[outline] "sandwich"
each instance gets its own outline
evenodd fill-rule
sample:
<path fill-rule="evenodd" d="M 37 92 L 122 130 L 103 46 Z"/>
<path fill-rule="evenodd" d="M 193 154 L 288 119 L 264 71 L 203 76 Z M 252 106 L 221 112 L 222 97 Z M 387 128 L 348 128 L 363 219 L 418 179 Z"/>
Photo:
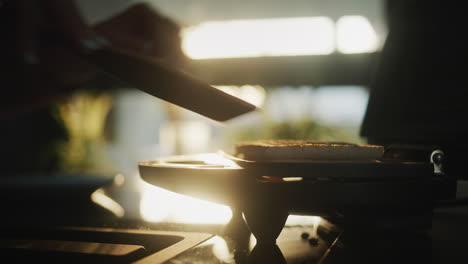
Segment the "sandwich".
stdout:
<path fill-rule="evenodd" d="M 236 157 L 247 160 L 268 162 L 269 161 L 352 161 L 375 160 L 382 158 L 384 151 L 384 146 L 364 144 L 356 144 L 340 142 L 325 142 L 305 140 L 259 140 L 255 141 L 243 142 L 235 145 L 235 153 Z"/>

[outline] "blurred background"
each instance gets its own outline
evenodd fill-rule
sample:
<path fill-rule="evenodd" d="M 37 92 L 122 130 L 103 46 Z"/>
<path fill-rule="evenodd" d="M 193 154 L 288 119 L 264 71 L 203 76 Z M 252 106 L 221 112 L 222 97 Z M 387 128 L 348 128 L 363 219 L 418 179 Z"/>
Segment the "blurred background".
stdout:
<path fill-rule="evenodd" d="M 147 3 L 181 26 L 182 50 L 188 58 L 186 69 L 196 76 L 221 89 L 261 107 L 263 111 L 246 115 L 221 124 L 167 103 L 123 84 L 115 83 L 116 91 L 111 93 L 79 93 L 69 101 L 59 107 L 59 114 L 70 134 L 69 143 L 73 150 L 65 159 L 63 168 L 107 171 L 117 165 L 134 167 L 135 162 L 163 156 L 215 151 L 222 149 L 229 151 L 236 142 L 253 139 L 284 138 L 365 142 L 359 135 L 359 129 L 366 107 L 368 96 L 368 85 L 372 76 L 373 66 L 386 35 L 383 1 L 357 0 L 348 1 L 340 0 L 326 1 L 302 0 L 282 1 L 278 0 L 232 1 L 203 0 L 199 1 L 174 0 L 131 1 L 127 0 L 101 1 L 79 0 L 82 12 L 90 23 L 96 23 L 136 3 Z M 105 85 L 109 80 L 94 81 L 90 86 Z M 109 155 L 113 157 L 101 159 L 95 156 Z"/>
<path fill-rule="evenodd" d="M 93 24 L 105 19 L 135 3 L 147 3 L 180 25 L 181 47 L 187 58 L 185 70 L 216 87 L 256 105 L 263 110 L 239 117 L 222 124 L 172 105 L 126 85 L 103 77 L 87 84 L 89 89 L 75 94 L 71 99 L 56 106 L 56 115 L 69 136 L 55 145 L 59 156 L 59 170 L 68 173 L 103 175 L 119 174 L 131 187 L 130 200 L 141 200 L 140 208 L 125 207 L 125 203 L 132 203 L 128 199 L 118 201 L 128 213 L 140 214 L 150 221 L 165 221 L 169 219 L 186 219 L 181 221 L 196 221 L 197 215 L 208 221 L 227 221 L 231 215 L 228 208 L 187 198 L 184 200 L 154 186 L 150 186 L 138 180 L 138 162 L 173 155 L 212 152 L 220 150 L 231 151 L 234 144 L 245 140 L 283 138 L 364 143 L 365 139 L 359 137 L 359 128 L 366 109 L 369 85 L 379 53 L 386 36 L 384 5 L 382 0 L 246 0 L 238 1 L 216 0 L 151 0 L 145 1 L 111 0 L 106 1 L 80 0 L 79 5 L 86 19 Z M 174 207 L 186 206 L 187 210 L 170 211 L 154 201 L 159 199 Z M 112 92 L 101 92 L 99 86 L 112 86 Z M 209 213 L 216 211 L 211 206 L 218 208 L 218 214 Z M 191 216 L 177 215 L 190 213 L 194 212 Z M 94 198 L 100 200 L 99 192 Z"/>

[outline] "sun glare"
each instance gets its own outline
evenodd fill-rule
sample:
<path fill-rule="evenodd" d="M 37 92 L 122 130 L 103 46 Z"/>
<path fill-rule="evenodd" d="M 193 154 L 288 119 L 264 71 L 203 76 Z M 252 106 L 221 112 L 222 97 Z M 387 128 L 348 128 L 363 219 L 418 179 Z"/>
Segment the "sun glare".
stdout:
<path fill-rule="evenodd" d="M 378 46 L 378 39 L 375 31 L 370 23 L 368 19 L 362 16 L 343 16 L 337 21 L 336 28 L 337 48 L 339 52 L 346 53 L 360 53 L 373 52 L 377 50 Z"/>
<path fill-rule="evenodd" d="M 302 18 L 260 19 L 252 20 L 215 21 L 202 23 L 196 26 L 190 27 L 183 31 L 183 49 L 187 55 L 193 59 L 241 57 L 274 56 L 288 56 L 314 54 L 328 54 L 334 51 L 334 23 L 329 17 L 304 17 Z"/>
<path fill-rule="evenodd" d="M 231 85 L 233 86 L 227 85 L 219 85 L 214 87 L 227 93 L 231 95 L 235 96 L 256 106 L 259 107 L 263 106 L 264 102 L 266 98 L 266 90 L 262 86 L 258 85 L 247 85 L 239 86 Z"/>
<path fill-rule="evenodd" d="M 186 28 L 182 33 L 182 46 L 185 53 L 192 59 L 227 58 L 242 57 L 279 56 L 320 55 L 330 54 L 336 50 L 342 53 L 362 53 L 373 52 L 378 49 L 378 37 L 367 17 L 356 15 L 342 16 L 335 23 L 330 17 L 312 17 L 244 20 L 218 21 L 210 21 Z"/>
<path fill-rule="evenodd" d="M 232 216 L 232 212 L 228 206 L 217 204 L 210 202 L 171 192 L 155 186 L 143 182 L 142 198 L 140 205 L 140 212 L 143 219 L 150 222 L 166 222 L 192 224 L 224 224 L 228 223 Z"/>

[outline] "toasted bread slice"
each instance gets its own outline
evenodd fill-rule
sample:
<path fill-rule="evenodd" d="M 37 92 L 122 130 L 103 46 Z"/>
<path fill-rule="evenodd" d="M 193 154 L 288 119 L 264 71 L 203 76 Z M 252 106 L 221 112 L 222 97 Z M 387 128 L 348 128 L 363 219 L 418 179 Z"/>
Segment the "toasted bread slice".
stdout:
<path fill-rule="evenodd" d="M 329 160 L 333 161 L 342 160 L 356 161 L 357 160 L 375 160 L 381 158 L 384 152 L 383 146 L 363 144 L 355 144 L 339 142 L 323 142 L 303 140 L 260 140 L 240 143 L 235 146 L 236 156 L 243 159 L 257 161 L 299 161 L 318 160 L 322 161 Z"/>

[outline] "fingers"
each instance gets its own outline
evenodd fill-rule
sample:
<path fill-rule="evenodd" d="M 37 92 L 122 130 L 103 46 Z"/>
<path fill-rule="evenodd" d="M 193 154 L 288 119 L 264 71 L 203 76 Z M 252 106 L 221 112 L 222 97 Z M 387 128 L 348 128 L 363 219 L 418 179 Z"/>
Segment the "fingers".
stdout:
<path fill-rule="evenodd" d="M 135 51 L 139 53 L 144 49 L 145 43 L 150 36 L 141 31 L 144 29 L 143 23 L 140 23 L 143 18 L 143 14 L 137 9 L 142 9 L 134 6 L 122 12 L 117 14 L 95 26 L 96 31 L 110 39 L 114 45 L 124 49 Z"/>
<path fill-rule="evenodd" d="M 142 51 L 149 55 L 160 57 L 166 56 L 170 54 L 174 46 L 181 45 L 178 41 L 179 31 L 179 26 L 171 20 L 163 16 L 147 5 L 142 4 L 138 5 L 135 5 L 133 9 L 129 10 L 129 15 L 132 16 L 134 27 L 138 30 L 134 33 L 138 35 L 144 40 Z"/>
<path fill-rule="evenodd" d="M 129 11 L 129 15 L 133 15 L 133 22 L 136 28 L 140 29 L 136 32 L 144 41 L 142 51 L 144 54 L 174 62 L 180 60 L 182 53 L 179 53 L 181 45 L 180 32 L 180 26 L 170 19 L 161 15 L 149 6 L 144 4 L 135 5 L 134 9 Z"/>
<path fill-rule="evenodd" d="M 80 51 L 85 52 L 90 52 L 98 50 L 110 44 L 108 40 L 98 34 L 90 27 L 87 24 L 82 17 L 78 8 L 73 0 L 45 0 L 52 15 L 58 24 L 59 30 L 72 44 L 76 48 Z"/>
<path fill-rule="evenodd" d="M 111 41 L 113 45 L 117 47 L 134 51 L 140 51 L 142 48 L 142 44 L 144 41 L 139 38 L 132 35 L 127 34 L 123 28 L 114 25 L 108 24 L 101 24 L 96 27 L 96 31 L 101 35 L 105 37 Z"/>
<path fill-rule="evenodd" d="M 95 29 L 110 39 L 114 45 L 122 48 L 131 50 L 145 56 L 161 58 L 170 57 L 169 60 L 180 57 L 179 54 L 181 43 L 179 35 L 179 26 L 172 21 L 162 16 L 155 10 L 146 4 L 137 4 L 133 6 L 107 20 L 96 25 Z"/>

